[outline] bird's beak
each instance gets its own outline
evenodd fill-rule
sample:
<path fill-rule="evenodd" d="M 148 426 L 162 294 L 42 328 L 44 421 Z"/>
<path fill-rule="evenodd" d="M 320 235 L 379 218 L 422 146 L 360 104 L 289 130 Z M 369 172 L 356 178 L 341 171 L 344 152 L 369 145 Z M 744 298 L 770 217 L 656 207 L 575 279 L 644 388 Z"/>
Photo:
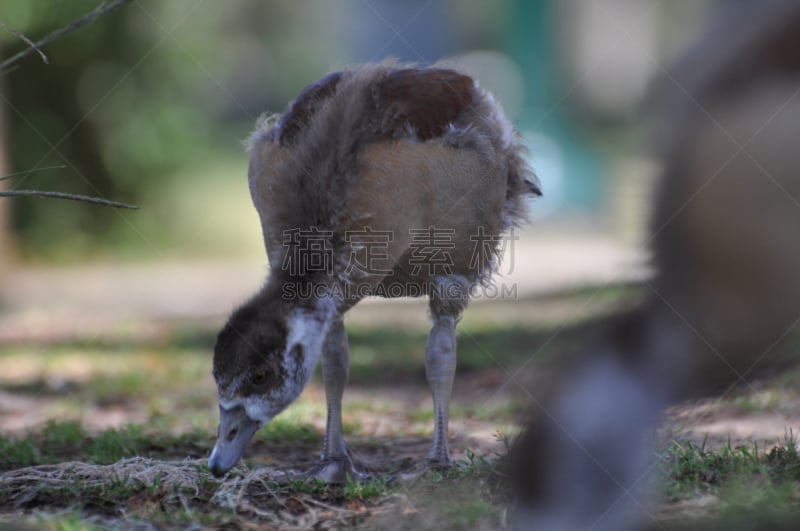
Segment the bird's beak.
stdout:
<path fill-rule="evenodd" d="M 218 429 L 218 436 L 215 446 L 209 459 L 209 469 L 215 477 L 220 477 L 230 470 L 238 461 L 242 455 L 244 448 L 255 433 L 261 427 L 261 422 L 250 419 L 243 406 L 239 405 L 229 409 L 220 406 L 220 421 Z"/>

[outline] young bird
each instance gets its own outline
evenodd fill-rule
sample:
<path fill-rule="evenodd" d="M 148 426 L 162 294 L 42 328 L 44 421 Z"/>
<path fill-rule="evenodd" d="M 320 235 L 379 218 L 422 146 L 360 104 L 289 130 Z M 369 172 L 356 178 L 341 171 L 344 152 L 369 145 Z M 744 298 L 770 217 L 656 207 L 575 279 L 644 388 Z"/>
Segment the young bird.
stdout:
<path fill-rule="evenodd" d="M 426 345 L 426 375 L 433 397 L 435 423 L 433 444 L 424 467 L 449 466 L 448 431 L 449 404 L 456 363 L 456 324 L 475 287 L 488 280 L 496 263 L 501 234 L 524 219 L 525 195 L 540 195 L 538 184 L 523 158 L 523 148 L 499 105 L 467 75 L 451 69 L 382 63 L 332 73 L 304 89 L 281 117 L 262 120 L 251 139 L 249 177 L 251 195 L 261 220 L 271 273 L 262 289 L 233 313 L 219 335 L 214 351 L 213 374 L 218 387 L 220 416 L 217 442 L 208 464 L 217 477 L 234 467 L 253 434 L 293 402 L 307 385 L 321 356 L 327 405 L 327 424 L 320 463 L 309 473 L 332 483 L 365 476 L 346 448 L 342 430 L 342 397 L 348 374 L 348 344 L 341 316 L 365 296 L 428 296 L 433 326 Z"/>

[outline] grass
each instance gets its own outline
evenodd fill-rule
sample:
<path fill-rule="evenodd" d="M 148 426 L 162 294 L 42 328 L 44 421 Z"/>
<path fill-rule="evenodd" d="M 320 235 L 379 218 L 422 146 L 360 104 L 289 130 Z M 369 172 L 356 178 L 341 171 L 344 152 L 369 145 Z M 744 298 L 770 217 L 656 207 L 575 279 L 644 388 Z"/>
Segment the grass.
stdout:
<path fill-rule="evenodd" d="M 372 478 L 362 482 L 356 482 L 349 479 L 344 486 L 343 493 L 346 500 L 356 500 L 368 502 L 373 502 L 386 495 L 390 492 L 386 478 Z"/>
<path fill-rule="evenodd" d="M 349 326 L 352 370 L 344 407 L 345 432 L 354 454 L 378 465 L 369 481 L 334 486 L 290 475 L 313 464 L 319 456 L 325 419 L 324 391 L 318 378 L 298 401 L 256 434 L 241 464 L 221 481 L 211 476 L 205 462 L 213 446 L 217 419 L 216 391 L 209 372 L 214 329 L 191 330 L 186 324 L 155 344 L 135 341 L 83 340 L 48 346 L 26 345 L 4 346 L 0 364 L 0 389 L 20 401 L 23 414 L 51 420 L 20 430 L 0 434 L 0 527 L 14 514 L 13 522 L 44 529 L 110 529 L 134 523 L 166 529 L 206 526 L 232 528 L 331 527 L 396 528 L 399 521 L 408 529 L 498 529 L 510 498 L 503 485 L 502 458 L 506 445 L 472 436 L 477 432 L 492 433 L 517 425 L 528 399 L 510 394 L 494 395 L 507 370 L 514 371 L 536 353 L 529 366 L 537 373 L 547 361 L 581 341 L 593 323 L 580 314 L 576 323 L 555 333 L 545 317 L 526 326 L 516 321 L 491 324 L 485 319 L 464 320 L 459 327 L 459 371 L 451 414 L 451 432 L 461 438 L 451 444 L 458 454 L 452 469 L 430 472 L 409 484 L 392 481 L 394 471 L 422 459 L 428 450 L 433 421 L 424 375 L 424 347 L 428 323 L 397 327 L 357 320 Z M 800 509 L 800 458 L 795 440 L 790 434 L 779 447 L 670 441 L 655 452 L 664 510 L 673 517 L 666 529 L 714 528 L 752 514 L 789 514 Z M 789 379 L 751 393 L 737 393 L 724 405 L 743 414 L 764 413 L 796 398 L 798 392 Z M 631 289 L 614 287 L 594 297 L 608 307 L 614 300 L 631 297 Z M 697 514 L 682 514 L 681 505 L 703 499 L 712 501 Z M 574 293 L 556 303 L 572 307 L 582 293 Z M 492 306 L 491 314 L 514 311 Z M 549 301 L 526 301 L 532 307 Z M 476 315 L 486 310 L 476 304 Z"/>
<path fill-rule="evenodd" d="M 373 510 L 399 495 L 406 496 L 415 509 L 445 528 L 490 528 L 502 519 L 502 506 L 509 500 L 502 487 L 501 455 L 479 454 L 467 448 L 465 459 L 458 460 L 446 471 L 431 471 L 413 483 L 413 488 L 388 481 L 388 476 L 379 476 L 364 482 L 333 486 L 311 479 L 261 479 L 246 486 L 254 500 L 269 497 L 282 500 L 300 500 L 297 510 L 315 503 L 352 507 L 356 515 Z M 715 519 L 709 526 L 756 513 L 770 514 L 796 511 L 800 492 L 800 456 L 795 439 L 789 434 L 783 445 L 766 450 L 755 445 L 734 447 L 729 443 L 715 449 L 689 442 L 672 442 L 657 454 L 661 461 L 659 476 L 663 495 L 670 504 L 705 496 L 716 500 L 709 512 Z M 96 525 L 77 515 L 109 514 L 124 506 L 132 515 L 154 521 L 219 524 L 228 518 L 212 501 L 221 484 L 212 478 L 203 462 L 196 461 L 188 465 L 197 483 L 193 487 L 169 486 L 164 478 L 155 475 L 144 481 L 131 479 L 134 475 L 110 469 L 103 482 L 79 481 L 49 486 L 45 476 L 36 489 L 36 500 L 75 511 L 60 518 L 39 516 L 41 527 L 53 529 L 85 529 L 79 525 Z M 79 461 L 94 465 L 109 465 L 147 454 L 159 459 L 161 448 L 190 444 L 192 437 L 165 435 L 134 425 L 92 434 L 81 423 L 49 421 L 40 431 L 31 433 L 23 440 L 0 438 L 4 471 L 39 464 Z M 289 430 L 288 425 L 264 435 L 264 442 L 307 440 L 302 428 Z M 189 503 L 178 512 L 164 513 L 157 505 L 176 506 Z M 249 472 L 235 473 L 242 482 Z M 0 488 L 0 497 L 9 495 Z"/>
<path fill-rule="evenodd" d="M 26 467 L 35 463 L 37 458 L 37 452 L 35 447 L 30 440 L 24 440 L 20 441 L 12 439 L 0 438 L 0 465 L 0 469 L 8 469 L 20 467 Z"/>
<path fill-rule="evenodd" d="M 177 448 L 190 442 L 198 434 L 185 434 L 178 436 L 145 430 L 141 425 L 132 424 L 91 434 L 79 422 L 73 421 L 60 422 L 51 420 L 38 432 L 30 433 L 22 439 L 0 436 L 0 470 L 7 470 L 34 465 L 51 464 L 73 460 L 78 460 L 93 464 L 111 464 L 121 459 L 134 457 L 150 453 L 157 454 L 166 448 Z"/>
<path fill-rule="evenodd" d="M 758 515 L 771 519 L 777 513 L 797 513 L 800 496 L 800 459 L 796 440 L 789 434 L 782 445 L 765 450 L 757 445 L 732 447 L 729 442 L 716 450 L 707 450 L 704 444 L 698 445 L 688 442 L 673 442 L 662 455 L 664 465 L 661 474 L 664 495 L 671 503 L 695 499 L 700 495 L 716 501 L 710 511 L 721 526 L 723 522 L 740 520 Z"/>
<path fill-rule="evenodd" d="M 317 442 L 322 440 L 322 436 L 312 425 L 294 422 L 291 418 L 278 417 L 272 421 L 258 433 L 258 438 L 267 441 L 311 442 Z"/>
<path fill-rule="evenodd" d="M 706 450 L 704 444 L 699 446 L 690 442 L 681 443 L 673 442 L 667 450 L 664 457 L 668 465 L 666 474 L 669 479 L 664 492 L 673 499 L 678 500 L 701 493 L 717 492 L 720 485 L 749 476 L 765 476 L 768 471 L 768 463 L 759 454 L 757 446 L 732 448 L 729 442 L 717 451 Z"/>

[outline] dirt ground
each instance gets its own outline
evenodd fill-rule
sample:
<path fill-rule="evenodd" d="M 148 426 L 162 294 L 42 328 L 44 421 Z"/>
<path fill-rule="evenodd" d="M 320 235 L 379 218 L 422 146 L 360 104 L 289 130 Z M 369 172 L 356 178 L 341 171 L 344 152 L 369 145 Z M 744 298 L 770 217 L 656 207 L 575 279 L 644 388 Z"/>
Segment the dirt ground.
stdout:
<path fill-rule="evenodd" d="M 67 268 L 37 267 L 13 268 L 5 272 L 0 290 L 0 353 L 8 345 L 49 344 L 103 337 L 110 341 L 132 340 L 138 343 L 165 344 L 176 327 L 214 329 L 231 309 L 255 290 L 262 281 L 266 270 L 255 260 L 236 262 L 193 262 L 178 260 L 155 264 L 99 264 Z M 488 325 L 548 325 L 557 328 L 609 309 L 591 300 L 593 291 L 622 282 L 633 282 L 647 275 L 645 252 L 598 235 L 578 236 L 546 235 L 540 239 L 522 238 L 506 256 L 498 284 L 513 288 L 513 298 L 472 306 L 464 319 Z M 784 440 L 788 426 L 797 425 L 800 404 L 783 395 L 780 406 L 768 411 L 743 412 L 712 400 L 674 408 L 667 417 L 669 429 L 679 429 L 692 440 L 704 439 L 773 444 Z M 427 311 L 422 301 L 366 300 L 348 315 L 348 322 L 356 326 L 412 328 L 422 330 L 427 327 Z M 3 410 L 0 416 L 0 430 L 15 432 L 41 424 L 47 417 L 47 401 L 58 398 L 20 396 L 0 388 Z M 142 421 L 134 406 L 110 407 L 91 419 L 93 427 L 116 426 L 127 421 Z M 544 303 L 519 304 L 526 301 L 586 287 L 584 299 L 564 302 L 553 296 Z M 767 390 L 758 400 L 775 407 L 777 398 Z M 594 257 L 591 264 L 576 258 L 576 253 L 588 253 Z M 424 382 L 408 394 L 425 396 Z M 482 434 L 493 431 L 487 426 L 470 426 Z M 502 371 L 498 369 L 494 377 L 502 379 Z"/>
<path fill-rule="evenodd" d="M 12 496 L 0 505 L 1 521 L 58 529 L 94 527 L 173 528 L 169 515 L 180 511 L 179 529 L 193 524 L 223 529 L 388 526 L 387 522 L 407 522 L 398 528 L 496 528 L 503 523 L 505 498 L 498 490 L 497 464 L 526 414 L 528 377 L 554 357 L 584 340 L 583 329 L 598 318 L 633 304 L 639 296 L 629 283 L 646 274 L 641 254 L 595 241 L 603 268 L 558 269 L 558 263 L 513 271 L 501 281 L 517 287 L 514 297 L 502 300 L 487 297 L 472 304 L 459 327 L 459 371 L 455 383 L 450 433 L 456 472 L 406 488 L 376 487 L 378 494 L 289 483 L 287 479 L 311 466 L 318 457 L 324 428 L 324 393 L 317 378 L 298 401 L 249 446 L 242 466 L 222 482 L 210 480 L 204 464 L 213 445 L 217 418 L 215 389 L 210 374 L 210 348 L 225 314 L 260 283 L 263 271 L 259 265 L 215 263 L 128 266 L 107 265 L 63 269 L 31 268 L 8 273 L 0 301 L 0 432 L 7 441 L 29 439 L 36 451 L 32 469 L 8 461 L 0 469 L 0 490 Z M 428 325 L 424 301 L 366 301 L 348 315 L 353 373 L 345 395 L 345 430 L 354 454 L 381 478 L 417 463 L 429 450 L 432 420 L 430 397 L 424 378 L 424 341 Z M 800 388 L 789 375 L 724 397 L 682 404 L 666 412 L 660 434 L 664 440 L 678 439 L 711 448 L 757 446 L 763 452 L 784 443 L 800 419 Z M 143 431 L 111 459 L 89 453 L 107 433 L 124 433 L 132 425 Z M 707 513 L 708 498 L 700 495 L 662 507 L 667 517 Z M 53 445 L 52 422 L 79 421 L 82 434 L 69 443 Z M 30 487 L 45 478 L 68 485 L 88 485 L 76 494 Z M 116 491 L 96 494 L 90 485 L 107 484 L 109 476 L 126 478 Z M 550 284 L 545 280 L 547 267 L 561 271 Z M 574 263 L 569 246 L 562 247 L 564 261 Z M 87 509 L 80 498 L 93 500 Z"/>

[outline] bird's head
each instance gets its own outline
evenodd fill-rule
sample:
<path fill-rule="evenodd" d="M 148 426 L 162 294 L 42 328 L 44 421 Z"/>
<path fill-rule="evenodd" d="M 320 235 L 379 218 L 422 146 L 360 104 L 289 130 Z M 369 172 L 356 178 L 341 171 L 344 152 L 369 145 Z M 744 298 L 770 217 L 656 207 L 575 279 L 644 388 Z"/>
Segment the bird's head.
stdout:
<path fill-rule="evenodd" d="M 217 440 L 209 461 L 209 467 L 214 476 L 222 476 L 239 461 L 245 447 L 256 431 L 281 412 L 297 398 L 310 380 L 330 323 L 317 312 L 289 307 L 282 301 L 271 301 L 257 296 L 234 312 L 219 334 L 214 350 L 213 373 L 218 388 L 220 418 Z"/>

